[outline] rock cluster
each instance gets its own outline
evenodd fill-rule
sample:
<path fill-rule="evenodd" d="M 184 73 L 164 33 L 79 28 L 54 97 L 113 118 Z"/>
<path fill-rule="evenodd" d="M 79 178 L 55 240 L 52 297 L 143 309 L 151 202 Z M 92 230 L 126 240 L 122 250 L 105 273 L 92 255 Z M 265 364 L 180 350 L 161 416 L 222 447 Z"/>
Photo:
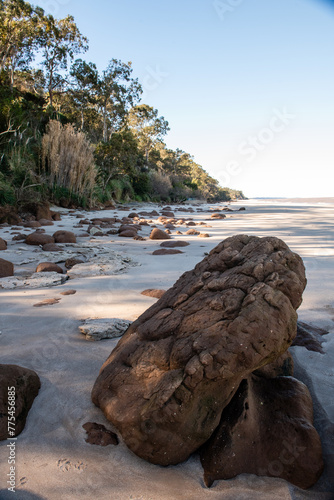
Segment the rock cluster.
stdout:
<path fill-rule="evenodd" d="M 194 270 L 185 273 L 162 297 L 132 324 L 102 367 L 92 391 L 92 400 L 119 431 L 128 447 L 139 456 L 153 463 L 163 465 L 176 464 L 185 460 L 195 451 L 201 448 L 206 481 L 209 486 L 214 479 L 224 479 L 245 472 L 282 477 L 301 487 L 308 487 L 317 480 L 323 468 L 320 442 L 312 423 L 312 406 L 307 388 L 291 377 L 292 367 L 287 350 L 295 338 L 297 329 L 297 309 L 301 303 L 306 281 L 302 259 L 277 238 L 239 235 L 222 241 Z M 299 450 L 303 449 L 302 456 L 296 458 L 293 454 L 281 459 L 281 444 L 285 438 Z M 272 464 L 279 461 L 280 466 L 275 468 Z M 236 459 L 229 460 L 234 452 Z"/>

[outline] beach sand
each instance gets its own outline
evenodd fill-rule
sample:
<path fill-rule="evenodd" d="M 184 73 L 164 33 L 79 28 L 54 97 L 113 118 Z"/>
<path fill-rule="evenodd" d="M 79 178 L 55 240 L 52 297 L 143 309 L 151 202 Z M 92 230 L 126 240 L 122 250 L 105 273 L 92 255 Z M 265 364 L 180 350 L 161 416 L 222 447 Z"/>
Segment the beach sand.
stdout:
<path fill-rule="evenodd" d="M 71 279 L 60 286 L 32 289 L 0 289 L 1 310 L 0 319 L 0 363 L 20 365 L 35 370 L 41 379 L 41 389 L 29 413 L 24 431 L 18 436 L 16 444 L 16 496 L 7 490 L 8 450 L 5 442 L 0 443 L 0 500 L 15 498 L 22 500 L 86 500 L 90 499 L 131 500 L 334 500 L 334 202 L 318 200 L 249 200 L 229 205 L 233 209 L 224 220 L 210 221 L 209 205 L 201 205 L 203 212 L 185 213 L 176 212 L 177 217 L 192 217 L 195 222 L 205 221 L 211 228 L 194 228 L 209 234 L 210 238 L 172 234 L 173 239 L 189 241 L 190 245 L 181 249 L 183 254 L 155 256 L 151 253 L 160 247 L 161 241 L 138 241 L 111 235 L 90 240 L 95 247 L 102 246 L 130 258 L 139 265 L 130 267 L 122 274 Z M 321 437 L 326 468 L 319 482 L 310 490 L 304 491 L 283 480 L 243 474 L 229 481 L 216 481 L 209 490 L 204 486 L 202 469 L 198 456 L 194 455 L 184 463 L 166 468 L 147 463 L 130 452 L 122 442 L 117 446 L 93 446 L 85 442 L 86 433 L 82 427 L 85 422 L 97 422 L 113 428 L 91 401 L 90 393 L 102 365 L 119 339 L 88 342 L 78 329 L 83 320 L 89 318 L 119 318 L 133 321 L 157 300 L 140 294 L 145 288 L 169 289 L 184 271 L 190 270 L 213 248 L 225 238 L 240 233 L 261 236 L 275 236 L 284 240 L 292 250 L 302 255 L 306 268 L 308 283 L 302 304 L 298 312 L 300 320 L 327 330 L 330 334 L 323 336 L 323 354 L 309 351 L 302 347 L 291 347 L 295 363 L 296 376 L 308 386 L 314 401 L 315 425 Z M 17 275 L 33 272 L 37 264 L 46 260 L 43 251 L 12 240 L 10 228 L 2 228 L 0 234 L 8 243 L 8 250 L 0 252 L 0 258 L 15 262 L 28 261 L 14 268 Z M 72 227 L 80 220 L 62 208 L 62 220 L 44 228 L 49 235 L 60 229 L 71 230 L 80 235 L 82 229 Z M 96 212 L 80 212 L 87 218 L 127 216 L 129 212 L 157 209 L 154 205 L 129 205 L 130 211 L 115 210 Z M 58 304 L 39 308 L 33 307 L 35 303 L 54 298 L 61 298 Z M 140 234 L 147 239 L 151 228 L 144 226 Z M 64 296 L 59 293 L 74 288 L 77 294 Z M 78 238 L 79 242 L 88 242 L 90 238 Z M 245 211 L 237 211 L 240 206 L 246 207 Z M 181 227 L 182 233 L 190 228 Z"/>

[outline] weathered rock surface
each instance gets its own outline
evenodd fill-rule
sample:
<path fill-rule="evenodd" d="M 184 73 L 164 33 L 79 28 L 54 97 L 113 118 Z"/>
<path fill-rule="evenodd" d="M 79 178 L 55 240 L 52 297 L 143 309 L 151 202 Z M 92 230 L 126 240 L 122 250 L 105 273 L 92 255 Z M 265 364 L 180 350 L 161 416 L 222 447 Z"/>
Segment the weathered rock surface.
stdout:
<path fill-rule="evenodd" d="M 8 277 L 13 276 L 14 272 L 14 266 L 11 262 L 4 259 L 0 258 L 0 278 L 4 278 Z"/>
<path fill-rule="evenodd" d="M 104 339 L 116 338 L 122 336 L 126 331 L 131 324 L 131 321 L 114 318 L 112 319 L 105 318 L 101 319 L 89 319 L 85 320 L 84 324 L 79 327 L 80 332 L 86 336 L 86 340 L 90 340 L 97 341 Z"/>
<path fill-rule="evenodd" d="M 165 465 L 180 463 L 208 440 L 219 424 L 223 410 L 230 402 L 242 381 L 254 371 L 276 360 L 287 350 L 296 335 L 297 310 L 306 284 L 304 265 L 300 257 L 290 251 L 286 244 L 277 238 L 260 238 L 253 236 L 239 235 L 222 241 L 194 270 L 185 273 L 162 297 L 133 323 L 103 366 L 92 392 L 93 402 L 103 410 L 106 416 L 120 432 L 127 446 L 139 456 L 153 463 Z"/>
<path fill-rule="evenodd" d="M 102 424 L 95 423 L 91 422 L 87 422 L 82 426 L 87 433 L 87 437 L 85 441 L 90 444 L 102 446 L 114 445 L 118 445 L 118 439 L 116 434 L 109 430 Z"/>
<path fill-rule="evenodd" d="M 302 488 L 308 488 L 317 482 L 323 470 L 322 450 L 320 439 L 313 425 L 313 411 L 312 400 L 306 385 L 292 377 L 278 377 L 273 379 L 251 375 L 248 379 L 243 381 L 229 405 L 224 409 L 220 424 L 209 441 L 201 449 L 201 459 L 204 470 L 204 479 L 207 486 L 211 486 L 215 479 L 229 479 L 241 473 L 250 473 L 262 476 L 280 477 Z"/>
<path fill-rule="evenodd" d="M 4 440 L 10 437 L 14 437 L 21 433 L 25 426 L 26 418 L 35 398 L 39 391 L 40 385 L 40 380 L 38 376 L 34 371 L 15 365 L 0 364 L 0 440 Z M 8 417 L 13 415 L 9 414 L 8 407 L 11 408 L 10 401 L 8 398 L 8 388 L 15 387 L 15 424 L 13 430 L 15 429 L 14 436 L 8 436 Z"/>

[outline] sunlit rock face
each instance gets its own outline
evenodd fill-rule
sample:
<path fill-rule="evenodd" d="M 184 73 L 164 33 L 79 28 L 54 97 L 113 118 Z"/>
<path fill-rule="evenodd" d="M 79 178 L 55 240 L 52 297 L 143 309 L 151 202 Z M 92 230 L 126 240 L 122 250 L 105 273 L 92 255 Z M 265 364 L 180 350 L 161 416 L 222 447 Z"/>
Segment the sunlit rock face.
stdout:
<path fill-rule="evenodd" d="M 256 371 L 282 357 L 296 336 L 297 309 L 301 303 L 303 291 L 306 285 L 305 270 L 301 258 L 290 250 L 284 242 L 276 238 L 239 235 L 223 241 L 201 262 L 191 271 L 184 273 L 171 289 L 133 323 L 103 366 L 92 392 L 93 402 L 102 409 L 121 434 L 128 447 L 139 456 L 153 463 L 164 465 L 175 464 L 184 460 L 207 441 L 219 425 L 224 408 L 228 406 L 243 380 Z"/>

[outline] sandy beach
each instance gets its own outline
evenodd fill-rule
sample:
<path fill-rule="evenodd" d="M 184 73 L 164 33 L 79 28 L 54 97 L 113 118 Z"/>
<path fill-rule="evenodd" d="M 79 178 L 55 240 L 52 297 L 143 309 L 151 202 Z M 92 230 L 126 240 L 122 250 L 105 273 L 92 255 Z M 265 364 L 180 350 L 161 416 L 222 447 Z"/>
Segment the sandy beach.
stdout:
<path fill-rule="evenodd" d="M 153 222 L 143 226 L 139 234 L 145 239 L 120 238 L 117 234 L 85 237 L 80 236 L 88 227 L 76 227 L 79 220 L 106 217 L 122 218 L 133 212 L 157 210 L 160 215 L 162 207 L 152 204 L 129 204 L 125 210 L 121 208 L 91 212 L 57 209 L 61 214 L 61 220 L 43 228 L 50 236 L 59 229 L 73 231 L 77 236 L 77 246 L 62 246 L 77 256 L 83 248 L 88 259 L 106 262 L 114 252 L 124 259 L 124 269 L 120 273 L 83 276 L 70 271 L 71 278 L 58 286 L 33 288 L 16 285 L 0 287 L 1 312 L 0 319 L 0 363 L 15 364 L 34 370 L 41 378 L 41 388 L 29 413 L 24 431 L 18 437 L 16 445 L 17 473 L 15 495 L 7 490 L 7 442 L 0 442 L 0 499 L 37 500 L 87 500 L 93 498 L 105 500 L 255 500 L 334 500 L 334 199 L 281 200 L 249 200 L 230 204 L 231 212 L 226 212 L 226 219 L 210 220 L 213 208 L 221 208 L 226 205 L 176 205 L 171 207 L 177 218 L 192 219 L 196 223 L 204 222 L 207 226 L 192 226 L 197 231 L 207 233 L 209 237 L 185 234 L 192 227 L 183 225 L 171 230 L 171 238 L 190 243 L 178 255 L 152 255 L 160 246 L 161 241 L 148 239 L 153 225 L 163 229 L 156 221 L 158 217 L 146 216 Z M 85 443 L 86 434 L 82 426 L 85 422 L 98 422 L 113 430 L 101 411 L 91 403 L 90 393 L 102 365 L 119 339 L 88 342 L 78 328 L 86 319 L 116 318 L 133 321 L 157 300 L 140 293 L 147 289 L 169 289 L 184 271 L 192 269 L 213 248 L 225 238 L 241 233 L 260 236 L 276 236 L 284 241 L 304 259 L 308 282 L 298 314 L 301 321 L 330 332 L 322 337 L 324 354 L 310 351 L 303 347 L 290 348 L 295 362 L 295 377 L 307 385 L 313 398 L 315 426 L 322 440 L 325 470 L 318 483 L 307 492 L 283 480 L 244 474 L 227 481 L 215 481 L 211 489 L 205 488 L 199 456 L 195 455 L 182 464 L 165 468 L 148 463 L 134 455 L 121 441 L 118 446 L 99 447 Z M 2 227 L 0 237 L 7 241 L 8 249 L 0 252 L 0 257 L 14 263 L 16 278 L 23 278 L 34 273 L 37 265 L 52 258 L 52 253 L 19 241 L 12 241 L 13 227 Z M 33 307 L 40 301 L 58 298 L 58 303 L 44 307 Z M 67 290 L 77 290 L 74 295 L 60 295 Z M 59 259 L 55 251 L 53 262 Z M 193 207 L 193 212 L 183 211 Z M 175 235 L 178 229 L 183 235 Z"/>

